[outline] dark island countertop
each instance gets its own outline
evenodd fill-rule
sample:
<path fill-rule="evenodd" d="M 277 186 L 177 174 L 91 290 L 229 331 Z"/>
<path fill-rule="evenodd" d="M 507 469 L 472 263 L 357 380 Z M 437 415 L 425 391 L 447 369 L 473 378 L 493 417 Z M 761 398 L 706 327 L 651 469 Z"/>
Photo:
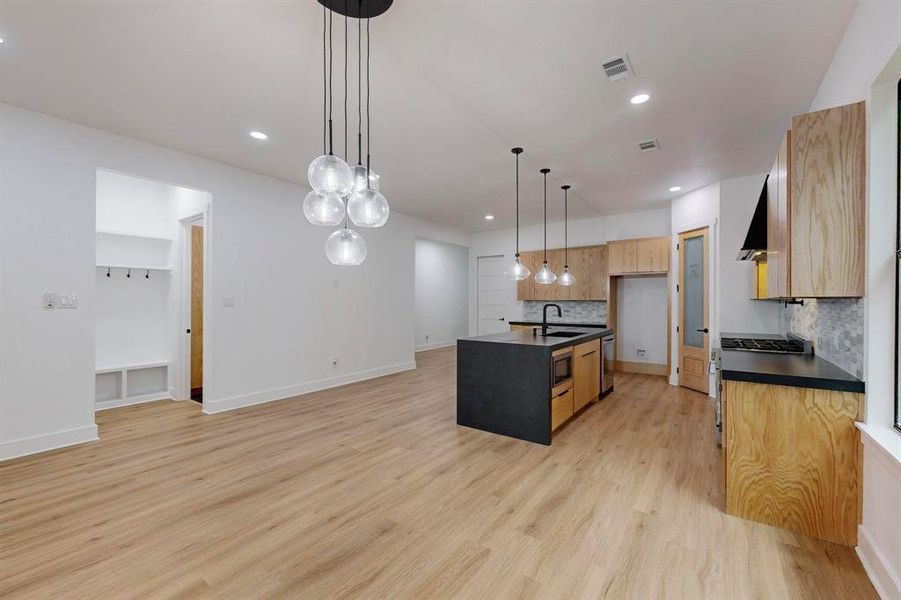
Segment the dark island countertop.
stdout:
<path fill-rule="evenodd" d="M 579 344 L 601 338 L 613 333 L 613 329 L 605 328 L 594 328 L 563 326 L 549 326 L 548 333 L 557 331 L 578 332 L 582 334 L 574 337 L 566 337 L 542 336 L 539 332 L 534 335 L 532 330 L 520 330 L 463 338 L 457 341 L 466 343 L 471 342 L 506 344 L 528 347 L 545 348 L 552 350 L 560 348 Z"/>
<path fill-rule="evenodd" d="M 833 364 L 812 354 L 786 354 L 724 350 L 720 350 L 720 361 L 722 380 L 728 380 L 848 392 L 865 393 L 865 383 Z M 743 337 L 782 337 L 754 334 Z M 723 337 L 742 337 L 742 334 L 723 334 Z"/>
<path fill-rule="evenodd" d="M 604 329 L 608 326 L 604 323 L 583 321 L 585 322 L 569 321 L 556 320 L 552 321 L 548 321 L 548 324 L 559 327 L 576 327 L 599 328 Z M 539 321 L 518 320 L 520 321 L 509 321 L 509 325 L 536 326 L 541 326 L 543 322 Z"/>

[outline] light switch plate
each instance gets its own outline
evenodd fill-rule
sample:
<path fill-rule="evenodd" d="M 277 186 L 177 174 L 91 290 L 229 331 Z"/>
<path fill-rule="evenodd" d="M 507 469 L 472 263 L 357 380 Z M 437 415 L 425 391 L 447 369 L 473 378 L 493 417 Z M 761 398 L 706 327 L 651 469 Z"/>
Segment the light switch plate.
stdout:
<path fill-rule="evenodd" d="M 76 295 L 64 295 L 59 297 L 58 308 L 63 309 L 73 309 L 77 308 L 78 304 L 78 299 Z"/>
<path fill-rule="evenodd" d="M 58 301 L 56 293 L 52 292 L 45 292 L 43 295 L 43 304 L 44 308 L 48 309 L 52 309 L 56 307 Z"/>
<path fill-rule="evenodd" d="M 222 307 L 225 308 L 233 308 L 235 307 L 236 299 L 233 297 L 223 297 L 222 300 Z"/>

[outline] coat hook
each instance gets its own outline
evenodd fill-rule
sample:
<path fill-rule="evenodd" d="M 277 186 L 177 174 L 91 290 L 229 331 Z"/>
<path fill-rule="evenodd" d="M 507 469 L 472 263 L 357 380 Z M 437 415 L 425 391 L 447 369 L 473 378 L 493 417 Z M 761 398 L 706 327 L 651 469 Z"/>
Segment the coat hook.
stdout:
<path fill-rule="evenodd" d="M 112 268 L 108 267 L 106 275 L 107 278 L 110 278 L 111 276 L 111 269 Z"/>
<path fill-rule="evenodd" d="M 131 271 L 130 267 L 127 271 L 126 277 L 129 278 L 131 277 Z"/>
<path fill-rule="evenodd" d="M 148 268 L 145 274 L 145 279 L 149 279 L 150 270 Z"/>

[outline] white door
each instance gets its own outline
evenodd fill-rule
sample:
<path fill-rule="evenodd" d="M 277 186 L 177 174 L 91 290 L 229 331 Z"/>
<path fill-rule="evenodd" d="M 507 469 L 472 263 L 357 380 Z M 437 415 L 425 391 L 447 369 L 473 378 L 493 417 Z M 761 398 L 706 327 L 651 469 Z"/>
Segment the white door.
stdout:
<path fill-rule="evenodd" d="M 507 331 L 507 324 L 505 319 L 506 279 L 503 256 L 478 257 L 478 335 Z"/>

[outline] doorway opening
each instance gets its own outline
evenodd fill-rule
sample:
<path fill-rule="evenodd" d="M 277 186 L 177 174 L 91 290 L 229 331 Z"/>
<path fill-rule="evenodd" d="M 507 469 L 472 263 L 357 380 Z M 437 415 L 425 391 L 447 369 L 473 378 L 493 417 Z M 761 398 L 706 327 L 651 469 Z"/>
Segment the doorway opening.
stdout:
<path fill-rule="evenodd" d="M 180 353 L 182 322 L 179 305 L 184 269 L 184 247 L 179 242 L 182 231 L 182 220 L 187 215 L 208 213 L 211 197 L 209 193 L 98 168 L 96 176 L 95 219 L 96 228 L 95 253 L 95 409 L 100 410 L 133 404 L 170 399 L 181 400 L 190 398 L 190 391 L 181 387 L 184 374 Z"/>

